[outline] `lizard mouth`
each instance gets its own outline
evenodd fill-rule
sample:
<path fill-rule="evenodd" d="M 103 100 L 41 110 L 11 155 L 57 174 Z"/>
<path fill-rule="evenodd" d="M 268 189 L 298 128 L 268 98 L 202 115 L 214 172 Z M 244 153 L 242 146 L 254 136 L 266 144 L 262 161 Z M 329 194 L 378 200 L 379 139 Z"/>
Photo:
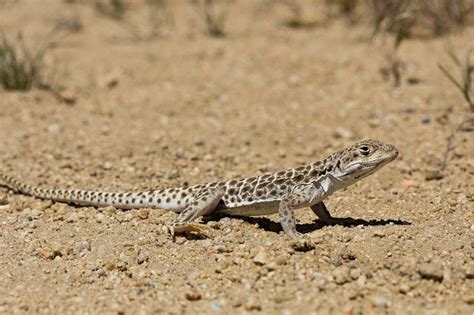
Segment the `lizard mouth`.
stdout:
<path fill-rule="evenodd" d="M 372 174 L 378 170 L 386 164 L 392 161 L 398 156 L 398 151 L 397 153 L 389 157 L 382 157 L 371 161 L 361 162 L 356 163 L 350 166 L 354 169 L 353 173 L 360 169 L 361 173 L 353 177 L 356 180 L 365 177 Z"/>

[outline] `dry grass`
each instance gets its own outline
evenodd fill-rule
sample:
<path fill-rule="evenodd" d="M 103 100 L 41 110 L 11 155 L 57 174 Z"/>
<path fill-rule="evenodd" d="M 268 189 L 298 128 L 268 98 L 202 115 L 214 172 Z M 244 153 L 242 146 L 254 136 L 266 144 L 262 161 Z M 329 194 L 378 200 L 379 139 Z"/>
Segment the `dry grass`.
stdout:
<path fill-rule="evenodd" d="M 438 67 L 449 80 L 462 94 L 464 99 L 468 105 L 470 112 L 454 127 L 447 140 L 447 144 L 440 164 L 440 171 L 442 171 L 446 168 L 449 156 L 455 147 L 455 138 L 457 133 L 461 131 L 474 131 L 474 109 L 472 79 L 474 72 L 474 66 L 471 62 L 471 56 L 472 50 L 468 51 L 464 60 L 462 61 L 458 56 L 453 49 L 449 48 L 448 50 L 448 54 L 453 63 L 459 70 L 460 74 L 458 79 L 442 65 L 438 63 Z"/>
<path fill-rule="evenodd" d="M 128 8 L 126 3 L 122 0 L 95 0 L 95 8 L 97 12 L 105 16 L 110 18 L 119 20 L 123 18 Z"/>
<path fill-rule="evenodd" d="M 473 21 L 474 9 L 474 3 L 469 0 L 459 0 L 455 1 L 447 0 L 387 0 L 383 1 L 377 0 L 368 0 L 368 11 L 371 18 L 375 34 L 382 31 L 398 34 L 401 29 L 405 29 L 407 37 L 434 37 L 443 35 L 460 27 L 464 26 Z"/>
<path fill-rule="evenodd" d="M 16 43 L 8 40 L 4 34 L 1 35 L 0 50 L 0 81 L 3 87 L 8 90 L 20 90 L 25 91 L 39 85 L 44 80 L 43 69 L 43 59 L 46 49 L 46 48 L 39 49 L 35 51 L 28 49 L 24 43 L 22 36 L 18 35 Z"/>
<path fill-rule="evenodd" d="M 12 41 L 7 38 L 5 34 L 1 34 L 0 51 L 0 83 L 5 90 L 27 91 L 33 88 L 44 90 L 50 93 L 61 102 L 68 104 L 73 104 L 75 100 L 63 96 L 47 77 L 47 72 L 44 61 L 44 57 L 47 51 L 51 46 L 52 42 L 48 41 L 41 47 L 34 49 L 28 48 L 23 39 L 21 34 L 18 35 L 16 41 Z M 49 34 L 51 38 L 55 32 Z M 51 68 L 48 73 L 52 74 Z"/>
<path fill-rule="evenodd" d="M 192 4 L 203 21 L 206 28 L 206 32 L 209 36 L 216 37 L 223 37 L 226 35 L 225 30 L 225 25 L 227 14 L 231 4 L 231 1 L 225 0 L 221 0 L 217 1 L 213 0 L 191 0 L 191 5 Z"/>

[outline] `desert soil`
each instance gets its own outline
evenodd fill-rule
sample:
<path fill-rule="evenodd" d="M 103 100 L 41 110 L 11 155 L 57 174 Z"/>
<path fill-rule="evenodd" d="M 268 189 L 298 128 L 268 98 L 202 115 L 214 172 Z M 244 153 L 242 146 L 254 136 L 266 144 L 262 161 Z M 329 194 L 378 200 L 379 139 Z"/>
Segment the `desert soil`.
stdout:
<path fill-rule="evenodd" d="M 468 111 L 461 95 L 435 65 L 440 62 L 455 72 L 445 50 L 446 38 L 409 40 L 401 45 L 400 58 L 405 62 L 399 88 L 382 78 L 379 70 L 385 63 L 387 40 L 368 41 L 371 30 L 366 23 L 350 25 L 342 19 L 333 19 L 312 29 L 294 30 L 282 25 L 288 10 L 280 6 L 271 11 L 256 10 L 256 1 L 240 1 L 233 5 L 226 23 L 227 37 L 214 39 L 203 33 L 202 20 L 187 1 L 172 2 L 173 24 L 165 25 L 159 37 L 138 39 L 124 24 L 96 13 L 93 6 L 62 1 L 7 1 L 0 9 L 0 28 L 12 39 L 20 30 L 27 45 L 35 47 L 46 42 L 47 33 L 60 21 L 81 20 L 83 29 L 57 39 L 46 55 L 45 68 L 54 74 L 52 80 L 74 104 L 64 104 L 46 91 L 15 92 L 0 90 L 0 139 L 1 167 L 8 173 L 34 185 L 105 190 L 144 190 L 249 176 L 301 165 L 367 137 L 397 145 L 402 156 L 375 174 L 329 198 L 326 204 L 334 216 L 361 219 L 359 226 L 324 226 L 307 208 L 297 212 L 299 230 L 309 236 L 315 246 L 307 248 L 289 240 L 282 232 L 276 215 L 254 219 L 218 218 L 206 222 L 212 228 L 209 237 L 178 236 L 175 243 L 157 228 L 161 220 L 170 220 L 176 215 L 162 210 L 143 209 L 127 211 L 112 208 L 78 207 L 38 200 L 0 188 L 0 313 L 36 313 L 181 314 L 185 313 L 346 314 L 474 314 L 474 179 L 474 142 L 472 133 L 459 132 L 445 172 L 433 179 L 432 172 L 440 161 L 451 129 Z M 470 27 L 449 36 L 454 48 L 463 55 L 473 43 L 474 27 Z M 146 33 L 146 12 L 135 6 L 128 23 L 140 26 L 139 32 Z"/>

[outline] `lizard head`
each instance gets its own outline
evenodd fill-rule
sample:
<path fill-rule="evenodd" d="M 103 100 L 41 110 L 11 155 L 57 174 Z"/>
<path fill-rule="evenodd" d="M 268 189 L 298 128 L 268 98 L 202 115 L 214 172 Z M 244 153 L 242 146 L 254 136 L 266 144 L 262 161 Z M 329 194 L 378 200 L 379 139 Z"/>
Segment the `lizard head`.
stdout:
<path fill-rule="evenodd" d="M 352 183 L 375 172 L 386 164 L 394 160 L 399 155 L 397 148 L 391 144 L 387 144 L 374 140 L 364 140 L 353 145 L 333 155 L 335 166 L 334 176 L 339 180 L 345 182 Z"/>

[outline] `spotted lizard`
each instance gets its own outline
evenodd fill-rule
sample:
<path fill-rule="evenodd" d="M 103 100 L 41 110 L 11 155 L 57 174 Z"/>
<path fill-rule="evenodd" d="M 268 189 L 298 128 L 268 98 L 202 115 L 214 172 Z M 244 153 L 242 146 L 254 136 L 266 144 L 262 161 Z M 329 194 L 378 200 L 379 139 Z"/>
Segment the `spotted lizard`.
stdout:
<path fill-rule="evenodd" d="M 141 208 L 161 208 L 179 213 L 172 223 L 164 225 L 170 234 L 192 231 L 203 232 L 204 226 L 193 222 L 199 217 L 214 214 L 230 216 L 258 216 L 278 213 L 281 225 L 285 233 L 292 237 L 301 235 L 297 232 L 294 209 L 309 207 L 322 222 L 329 224 L 335 221 L 322 201 L 338 190 L 342 189 L 375 172 L 398 156 L 398 151 L 395 146 L 374 140 L 364 140 L 313 163 L 294 168 L 263 175 L 241 179 L 234 179 L 183 187 L 137 192 L 112 192 L 66 189 L 48 189 L 31 186 L 0 172 L 0 181 L 3 181 L 3 185 L 17 192 L 44 199 L 71 204 L 98 207 L 111 206 L 124 209 Z"/>

